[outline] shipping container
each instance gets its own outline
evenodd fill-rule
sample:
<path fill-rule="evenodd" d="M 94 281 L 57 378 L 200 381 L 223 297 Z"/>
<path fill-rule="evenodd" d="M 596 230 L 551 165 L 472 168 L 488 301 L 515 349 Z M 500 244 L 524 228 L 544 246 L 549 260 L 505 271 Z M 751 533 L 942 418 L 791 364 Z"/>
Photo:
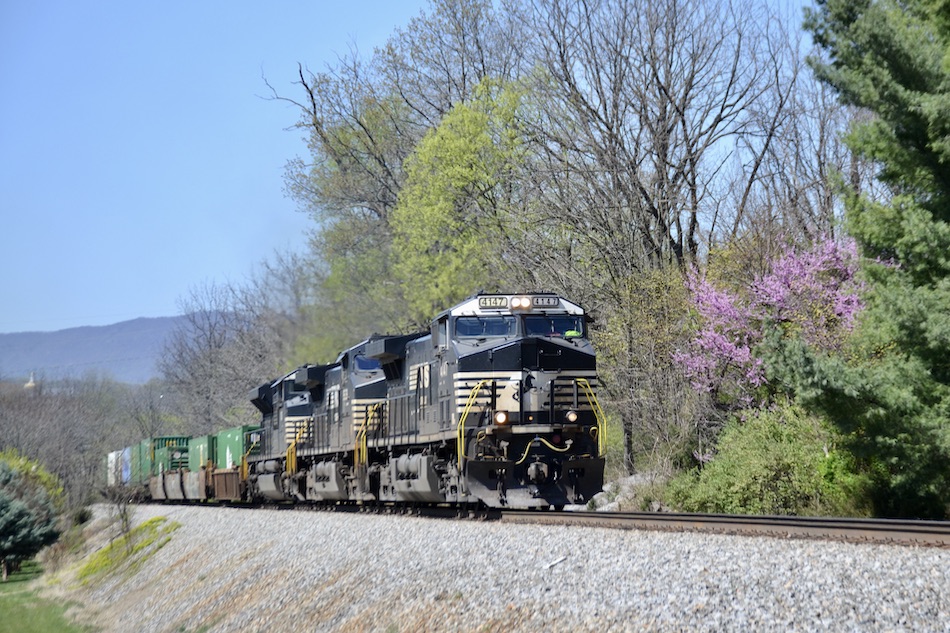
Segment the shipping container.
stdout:
<path fill-rule="evenodd" d="M 202 467 L 206 467 L 209 461 L 212 462 L 216 459 L 216 451 L 217 435 L 202 435 L 196 437 L 190 438 L 188 442 L 188 469 L 193 472 L 199 471 Z"/>
<path fill-rule="evenodd" d="M 154 454 L 154 459 L 152 476 L 171 470 L 182 470 L 188 467 L 188 437 L 180 436 L 165 436 L 153 438 Z"/>
<path fill-rule="evenodd" d="M 151 439 L 146 439 L 133 446 L 129 447 L 131 458 L 131 471 L 130 484 L 135 485 L 146 485 L 152 473 L 154 459 Z"/>
<path fill-rule="evenodd" d="M 240 466 L 244 455 L 248 453 L 255 454 L 259 448 L 259 444 L 255 437 L 260 428 L 256 425 L 244 425 L 223 430 L 217 434 L 216 443 L 216 466 L 221 469 L 225 469 Z"/>
<path fill-rule="evenodd" d="M 131 480 L 131 460 L 132 450 L 130 446 L 126 448 L 118 451 L 110 452 L 107 457 L 107 485 L 111 486 L 128 485 Z"/>

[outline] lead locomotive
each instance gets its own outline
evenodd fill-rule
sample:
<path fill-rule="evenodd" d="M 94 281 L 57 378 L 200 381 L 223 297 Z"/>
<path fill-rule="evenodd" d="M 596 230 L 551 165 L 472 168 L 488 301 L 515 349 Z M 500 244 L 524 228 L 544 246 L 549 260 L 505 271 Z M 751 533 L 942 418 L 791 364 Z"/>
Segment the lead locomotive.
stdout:
<path fill-rule="evenodd" d="M 555 507 L 586 502 L 603 487 L 604 420 L 596 399 L 596 358 L 587 336 L 587 320 L 581 307 L 553 294 L 507 295 L 478 295 L 436 316 L 428 332 L 395 336 L 375 336 L 343 352 L 333 364 L 305 366 L 252 392 L 251 400 L 262 413 L 259 447 L 245 464 L 246 494 L 249 499 L 374 502 L 483 503 L 492 507 Z"/>

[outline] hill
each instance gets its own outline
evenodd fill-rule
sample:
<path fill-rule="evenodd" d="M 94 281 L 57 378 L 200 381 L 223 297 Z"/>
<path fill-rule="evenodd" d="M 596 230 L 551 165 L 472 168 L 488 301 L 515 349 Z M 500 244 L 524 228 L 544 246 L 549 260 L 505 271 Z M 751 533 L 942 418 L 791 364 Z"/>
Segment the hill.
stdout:
<path fill-rule="evenodd" d="M 160 317 L 156 318 L 140 318 L 106 326 L 86 326 L 51 332 L 28 332 L 0 334 L 0 377 L 4 380 L 27 380 L 33 372 L 37 379 L 54 380 L 80 377 L 93 373 L 129 384 L 143 384 L 159 375 L 157 366 L 165 341 L 185 317 Z"/>

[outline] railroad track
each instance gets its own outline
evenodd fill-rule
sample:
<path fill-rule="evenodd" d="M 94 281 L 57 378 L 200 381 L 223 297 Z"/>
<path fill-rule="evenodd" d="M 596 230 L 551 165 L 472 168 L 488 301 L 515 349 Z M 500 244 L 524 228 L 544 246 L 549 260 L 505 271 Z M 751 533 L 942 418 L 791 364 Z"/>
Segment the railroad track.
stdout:
<path fill-rule="evenodd" d="M 775 538 L 833 540 L 849 542 L 950 548 L 950 522 L 882 519 L 856 519 L 813 517 L 751 516 L 683 513 L 541 512 L 504 510 L 497 518 L 502 522 L 584 526 L 620 529 L 714 533 L 750 536 L 765 536 Z"/>
<path fill-rule="evenodd" d="M 259 504 L 240 502 L 217 502 L 223 506 L 248 509 L 262 507 L 277 510 L 296 510 L 408 515 L 430 518 L 482 520 L 512 523 L 594 527 L 617 529 L 711 533 L 791 539 L 831 540 L 858 543 L 889 544 L 907 546 L 950 548 L 950 521 L 932 521 L 889 519 L 858 519 L 823 517 L 759 516 L 687 513 L 546 511 L 528 510 L 503 510 L 482 507 L 473 509 L 445 505 L 336 503 L 320 504 Z M 177 505 L 174 501 L 164 504 Z"/>

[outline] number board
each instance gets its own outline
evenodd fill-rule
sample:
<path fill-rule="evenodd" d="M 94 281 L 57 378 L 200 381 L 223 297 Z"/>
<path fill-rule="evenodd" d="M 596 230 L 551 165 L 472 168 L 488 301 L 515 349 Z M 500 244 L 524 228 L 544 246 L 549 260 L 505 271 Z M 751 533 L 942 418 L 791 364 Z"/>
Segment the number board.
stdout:
<path fill-rule="evenodd" d="M 543 296 L 536 296 L 532 298 L 532 303 L 533 307 L 542 307 L 546 308 L 559 307 L 561 303 L 557 297 Z"/>
<path fill-rule="evenodd" d="M 508 298 L 505 296 L 483 296 L 478 298 L 478 307 L 484 309 L 502 309 L 508 307 Z"/>

